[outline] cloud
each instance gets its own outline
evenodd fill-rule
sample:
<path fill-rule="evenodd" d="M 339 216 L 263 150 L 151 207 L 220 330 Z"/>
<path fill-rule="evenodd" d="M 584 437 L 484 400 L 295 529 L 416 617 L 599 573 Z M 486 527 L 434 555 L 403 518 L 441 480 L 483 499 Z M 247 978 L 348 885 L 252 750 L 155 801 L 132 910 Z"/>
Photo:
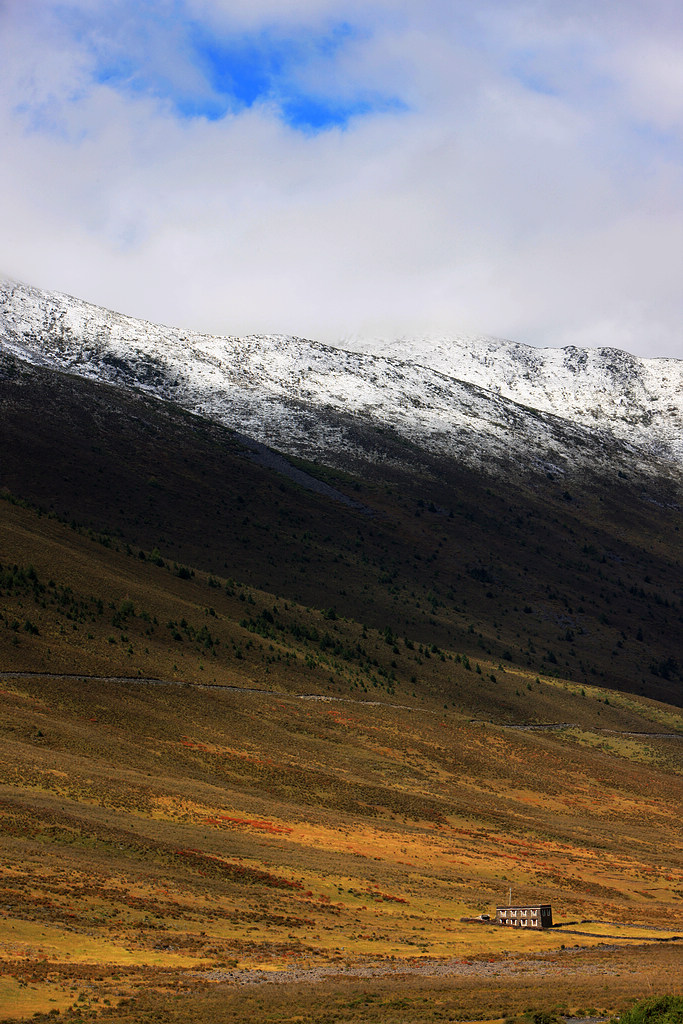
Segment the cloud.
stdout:
<path fill-rule="evenodd" d="M 647 19 L 636 0 L 603 3 L 506 0 L 410 3 L 254 0 L 248 5 L 215 0 L 115 0 L 111 3 L 8 0 L 0 8 L 0 126 L 7 158 L 0 164 L 1 271 L 46 287 L 55 287 L 145 318 L 224 333 L 283 331 L 334 341 L 348 334 L 480 331 L 540 344 L 611 344 L 645 354 L 682 356 L 680 283 L 683 266 L 683 157 L 680 146 L 680 71 L 672 58 L 683 30 L 679 7 L 656 0 Z"/>

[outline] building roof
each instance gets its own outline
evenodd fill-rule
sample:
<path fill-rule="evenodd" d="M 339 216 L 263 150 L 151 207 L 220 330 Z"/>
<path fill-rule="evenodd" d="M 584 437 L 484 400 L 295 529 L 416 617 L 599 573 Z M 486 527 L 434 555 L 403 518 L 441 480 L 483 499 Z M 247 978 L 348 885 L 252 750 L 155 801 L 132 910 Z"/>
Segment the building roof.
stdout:
<path fill-rule="evenodd" d="M 515 906 L 501 905 L 496 907 L 496 911 L 507 910 L 505 911 L 516 910 L 528 910 L 551 909 L 551 904 L 526 904 L 524 905 L 513 905 Z"/>

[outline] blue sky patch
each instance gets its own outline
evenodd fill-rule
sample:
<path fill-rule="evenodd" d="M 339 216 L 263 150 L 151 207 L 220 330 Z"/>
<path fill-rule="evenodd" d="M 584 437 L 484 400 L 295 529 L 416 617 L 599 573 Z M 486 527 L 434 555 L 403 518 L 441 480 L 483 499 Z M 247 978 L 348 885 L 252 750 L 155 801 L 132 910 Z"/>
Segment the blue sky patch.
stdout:
<path fill-rule="evenodd" d="M 305 95 L 297 97 L 290 97 L 282 106 L 282 113 L 285 120 L 291 127 L 311 134 L 315 134 L 331 127 L 345 128 L 352 119 L 373 114 L 391 112 L 403 112 L 407 110 L 406 105 L 398 99 L 390 100 L 378 97 L 336 103 L 332 100 L 318 99 Z"/>
<path fill-rule="evenodd" d="M 154 18 L 154 25 L 136 26 L 136 18 L 126 31 L 135 33 L 138 46 L 127 46 L 119 33 L 110 43 L 100 24 L 93 33 L 78 33 L 92 38 L 91 50 L 95 60 L 94 80 L 125 93 L 156 98 L 170 107 L 179 118 L 216 120 L 264 104 L 292 128 L 311 135 L 333 128 L 344 128 L 355 118 L 407 109 L 398 97 L 377 94 L 354 84 L 341 86 L 335 79 L 335 61 L 340 54 L 362 38 L 362 33 L 346 22 L 339 22 L 320 33 L 301 27 L 286 34 L 272 29 L 221 37 L 210 33 L 202 23 L 181 18 L 177 10 L 171 25 Z M 154 40 L 149 34 L 152 26 L 154 34 L 172 32 L 172 52 L 178 52 L 178 65 L 166 60 L 162 66 L 135 54 L 154 51 Z"/>

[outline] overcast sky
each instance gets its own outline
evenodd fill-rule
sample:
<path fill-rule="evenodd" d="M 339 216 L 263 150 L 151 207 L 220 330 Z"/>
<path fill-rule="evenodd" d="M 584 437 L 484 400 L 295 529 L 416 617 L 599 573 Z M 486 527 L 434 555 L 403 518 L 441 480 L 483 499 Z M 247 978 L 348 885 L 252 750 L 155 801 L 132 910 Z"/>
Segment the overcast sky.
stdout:
<path fill-rule="evenodd" d="M 683 357 L 683 4 L 676 0 L 58 0 L 0 0 L 0 273 L 156 321 L 218 333 L 283 332 L 333 342 L 352 335 L 485 333 L 541 345 L 611 345 L 645 355 Z"/>

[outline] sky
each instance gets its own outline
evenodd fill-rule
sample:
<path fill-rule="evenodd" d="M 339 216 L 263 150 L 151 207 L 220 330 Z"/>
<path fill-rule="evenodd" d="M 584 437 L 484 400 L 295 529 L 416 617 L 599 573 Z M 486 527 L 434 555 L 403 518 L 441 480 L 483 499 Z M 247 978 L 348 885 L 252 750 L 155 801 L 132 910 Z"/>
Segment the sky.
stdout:
<path fill-rule="evenodd" d="M 58 290 L 147 320 L 220 334 L 286 333 L 339 344 L 344 338 L 481 333 L 539 345 L 613 346 L 641 355 L 683 357 L 683 4 L 675 0 L 303 0 L 0 0 L 0 273 L 42 288 Z"/>

